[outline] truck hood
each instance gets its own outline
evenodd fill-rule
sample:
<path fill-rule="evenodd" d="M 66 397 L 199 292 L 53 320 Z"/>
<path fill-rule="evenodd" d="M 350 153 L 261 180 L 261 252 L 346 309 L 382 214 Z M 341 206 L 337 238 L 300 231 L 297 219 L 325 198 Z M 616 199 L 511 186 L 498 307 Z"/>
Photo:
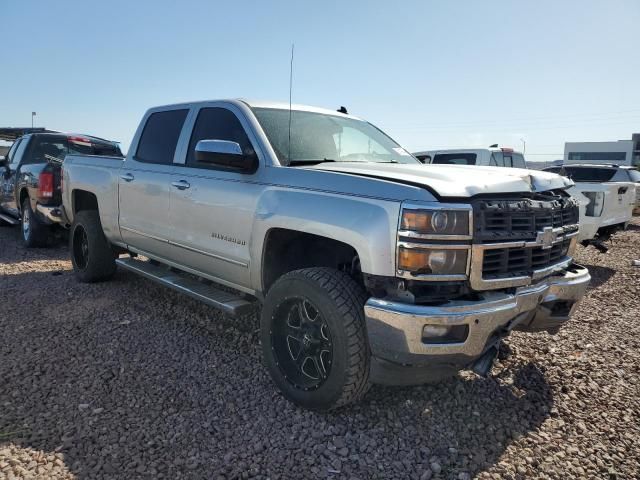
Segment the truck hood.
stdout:
<path fill-rule="evenodd" d="M 422 185 L 434 191 L 441 197 L 469 197 L 479 194 L 491 194 L 533 192 L 567 188 L 573 185 L 572 181 L 565 177 L 553 173 L 522 169 L 499 167 L 487 167 L 452 165 L 437 165 L 347 162 L 340 163 L 336 162 L 318 164 L 308 168 L 376 178 L 416 185 Z"/>

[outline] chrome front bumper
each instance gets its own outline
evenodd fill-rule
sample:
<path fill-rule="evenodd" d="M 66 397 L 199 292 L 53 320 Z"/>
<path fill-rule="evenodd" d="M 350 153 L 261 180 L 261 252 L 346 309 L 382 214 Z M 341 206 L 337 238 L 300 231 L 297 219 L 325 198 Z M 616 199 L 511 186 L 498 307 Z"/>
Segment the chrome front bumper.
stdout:
<path fill-rule="evenodd" d="M 450 366 L 457 365 L 462 369 L 515 328 L 526 331 L 546 330 L 553 333 L 566 322 L 585 292 L 591 277 L 586 268 L 573 264 L 560 274 L 546 279 L 537 284 L 519 288 L 513 293 L 494 291 L 482 292 L 478 301 L 453 301 L 437 306 L 427 306 L 393 302 L 375 298 L 369 299 L 365 306 L 365 311 L 369 340 L 373 357 L 398 365 L 425 366 L 444 363 Z M 424 325 L 465 325 L 469 328 L 465 340 L 455 343 L 427 343 L 423 338 Z"/>

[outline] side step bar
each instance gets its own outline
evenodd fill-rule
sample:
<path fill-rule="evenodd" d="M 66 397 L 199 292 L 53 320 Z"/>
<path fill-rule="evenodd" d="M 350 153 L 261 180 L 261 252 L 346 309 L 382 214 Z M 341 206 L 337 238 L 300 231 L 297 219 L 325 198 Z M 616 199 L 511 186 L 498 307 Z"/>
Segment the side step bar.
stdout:
<path fill-rule="evenodd" d="M 16 219 L 5 214 L 0 213 L 0 219 L 12 225 L 17 225 L 21 222 L 20 221 Z"/>
<path fill-rule="evenodd" d="M 187 274 L 171 269 L 167 266 L 154 264 L 146 261 L 136 260 L 132 258 L 121 258 L 116 260 L 117 265 L 125 269 L 141 275 L 149 279 L 194 298 L 222 311 L 228 315 L 236 317 L 251 312 L 254 304 L 239 295 L 222 290 L 212 285 L 200 281 Z"/>

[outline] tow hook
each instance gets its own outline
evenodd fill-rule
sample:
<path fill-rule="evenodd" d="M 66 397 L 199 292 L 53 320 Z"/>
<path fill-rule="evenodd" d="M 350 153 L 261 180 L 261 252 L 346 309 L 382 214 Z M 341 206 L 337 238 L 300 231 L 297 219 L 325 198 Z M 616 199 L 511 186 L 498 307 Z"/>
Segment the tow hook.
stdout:
<path fill-rule="evenodd" d="M 493 365 L 498 353 L 498 349 L 496 346 L 492 346 L 479 358 L 471 365 L 471 370 L 478 375 L 483 377 L 487 377 Z"/>

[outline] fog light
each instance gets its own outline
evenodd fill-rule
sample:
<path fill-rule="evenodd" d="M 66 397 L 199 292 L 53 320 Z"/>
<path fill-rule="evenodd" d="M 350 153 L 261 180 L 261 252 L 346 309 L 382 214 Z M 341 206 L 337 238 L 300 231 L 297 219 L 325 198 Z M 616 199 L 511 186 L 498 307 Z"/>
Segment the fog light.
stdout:
<path fill-rule="evenodd" d="M 428 324 L 423 326 L 422 338 L 422 342 L 426 344 L 439 344 L 462 343 L 467 340 L 469 329 L 468 325 L 454 325 L 450 326 L 440 325 Z"/>
<path fill-rule="evenodd" d="M 423 337 L 442 337 L 448 334 L 450 327 L 439 325 L 425 325 L 423 328 Z"/>

